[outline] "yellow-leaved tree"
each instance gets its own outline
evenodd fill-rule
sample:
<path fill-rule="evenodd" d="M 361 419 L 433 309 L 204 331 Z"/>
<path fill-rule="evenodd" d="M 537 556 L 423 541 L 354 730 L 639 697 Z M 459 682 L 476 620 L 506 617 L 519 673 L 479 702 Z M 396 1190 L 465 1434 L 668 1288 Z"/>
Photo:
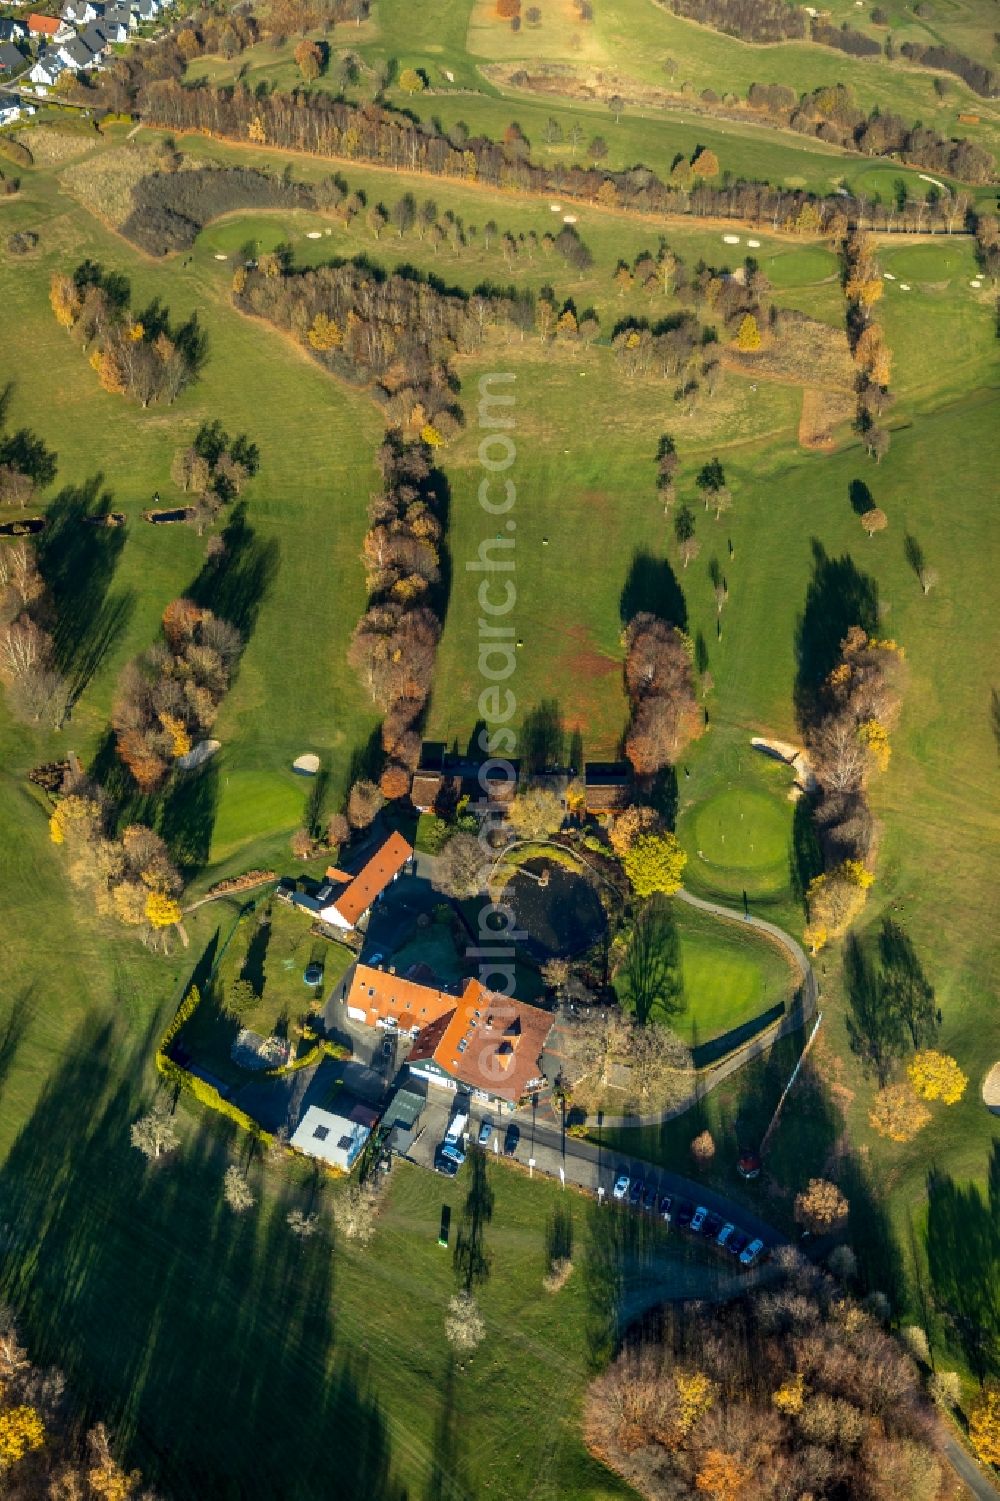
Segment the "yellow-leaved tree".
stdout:
<path fill-rule="evenodd" d="M 41 1448 L 45 1440 L 45 1430 L 43 1422 L 36 1409 L 30 1405 L 21 1404 L 0 1412 L 0 1473 L 14 1466 L 29 1453 Z"/>
<path fill-rule="evenodd" d="M 916 1053 L 907 1068 L 907 1073 L 916 1093 L 926 1100 L 940 1100 L 947 1105 L 955 1104 L 963 1097 L 969 1080 L 952 1056 L 930 1049 L 926 1049 Z"/>
<path fill-rule="evenodd" d="M 743 317 L 736 339 L 738 349 L 745 352 L 757 351 L 761 346 L 761 338 L 756 318 L 752 313 L 748 313 Z"/>
<path fill-rule="evenodd" d="M 318 351 L 327 351 L 340 347 L 343 343 L 343 332 L 338 323 L 323 312 L 318 312 L 315 317 L 307 335 L 309 344 Z"/>
<path fill-rule="evenodd" d="M 814 954 L 830 940 L 842 935 L 864 908 L 874 877 L 859 860 L 847 860 L 830 871 L 818 876 L 810 883 L 807 894 L 809 920 L 804 936 Z"/>
<path fill-rule="evenodd" d="M 146 899 L 145 911 L 147 920 L 154 929 L 164 929 L 180 922 L 182 915 L 180 904 L 173 898 L 162 892 L 150 891 Z"/>
<path fill-rule="evenodd" d="M 901 1143 L 911 1140 L 931 1119 L 931 1113 L 906 1082 L 889 1085 L 877 1093 L 868 1118 L 871 1125 L 879 1134 L 893 1141 Z"/>
<path fill-rule="evenodd" d="M 639 836 L 627 851 L 622 863 L 624 871 L 637 895 L 647 897 L 657 892 L 670 895 L 680 887 L 687 857 L 675 835 L 669 832 L 650 832 Z"/>
<path fill-rule="evenodd" d="M 682 1371 L 674 1375 L 677 1404 L 673 1425 L 677 1444 L 682 1442 L 698 1419 L 712 1407 L 718 1394 L 718 1387 L 708 1376 L 698 1370 L 686 1373 Z"/>
<path fill-rule="evenodd" d="M 975 1453 L 981 1463 L 1000 1467 L 1000 1389 L 985 1390 L 969 1416 L 969 1438 Z"/>

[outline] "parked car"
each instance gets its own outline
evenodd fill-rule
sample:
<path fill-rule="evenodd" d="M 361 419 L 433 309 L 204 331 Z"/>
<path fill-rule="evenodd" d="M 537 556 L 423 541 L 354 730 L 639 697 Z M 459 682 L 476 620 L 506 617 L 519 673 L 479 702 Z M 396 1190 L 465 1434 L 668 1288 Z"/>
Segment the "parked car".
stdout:
<path fill-rule="evenodd" d="M 514 1124 L 510 1124 L 506 1131 L 504 1141 L 504 1152 L 506 1156 L 513 1156 L 516 1152 L 519 1143 L 520 1133 L 518 1126 Z"/>
<path fill-rule="evenodd" d="M 678 1226 L 683 1229 L 687 1229 L 690 1227 L 694 1213 L 694 1205 L 688 1200 L 682 1199 L 677 1201 L 676 1207 L 674 1211 L 674 1218 Z"/>
<path fill-rule="evenodd" d="M 394 1052 L 394 1042 L 392 1038 L 388 1037 L 383 1040 L 381 1051 L 383 1059 L 387 1061 L 392 1059 Z"/>
<path fill-rule="evenodd" d="M 380 951 L 376 951 L 365 957 L 362 962 L 369 967 L 375 967 L 384 961 L 385 955 Z"/>
<path fill-rule="evenodd" d="M 731 1222 L 727 1222 L 719 1232 L 716 1238 L 716 1244 L 721 1248 L 725 1247 L 730 1237 L 735 1231 L 735 1227 Z"/>
<path fill-rule="evenodd" d="M 657 1209 L 658 1197 L 658 1192 L 655 1184 L 651 1184 L 646 1187 L 643 1197 L 642 1206 L 645 1212 L 655 1214 Z"/>
<path fill-rule="evenodd" d="M 629 1191 L 630 1184 L 630 1180 L 628 1176 L 623 1174 L 619 1176 L 614 1185 L 613 1190 L 613 1196 L 616 1201 L 624 1201 Z"/>
<path fill-rule="evenodd" d="M 708 1210 L 703 1206 L 697 1206 L 691 1219 L 690 1226 L 692 1233 L 700 1234 L 702 1231 L 708 1216 Z"/>
<path fill-rule="evenodd" d="M 737 1230 L 726 1241 L 725 1248 L 728 1253 L 735 1258 L 739 1258 L 750 1242 L 750 1237 L 744 1233 Z"/>
<path fill-rule="evenodd" d="M 709 1213 L 705 1221 L 702 1233 L 708 1238 L 714 1239 L 718 1234 L 724 1223 L 722 1217 L 714 1213 Z"/>
<path fill-rule="evenodd" d="M 488 1146 L 492 1136 L 494 1128 L 493 1122 L 491 1116 L 485 1116 L 481 1124 L 478 1136 L 478 1144 L 482 1147 Z"/>
<path fill-rule="evenodd" d="M 644 1180 L 640 1178 L 633 1181 L 629 1193 L 629 1202 L 631 1206 L 635 1207 L 639 1205 L 642 1199 L 645 1189 Z"/>
<path fill-rule="evenodd" d="M 754 1266 L 765 1252 L 765 1247 L 764 1242 L 758 1238 L 751 1241 L 749 1245 L 745 1248 L 740 1256 L 740 1263 L 745 1266 Z"/>
<path fill-rule="evenodd" d="M 673 1203 L 673 1197 L 667 1193 L 661 1196 L 659 1207 L 659 1213 L 664 1222 L 668 1224 L 671 1222 Z"/>
<path fill-rule="evenodd" d="M 434 1160 L 434 1167 L 436 1171 L 444 1175 L 454 1177 L 461 1163 L 459 1155 L 440 1145 L 436 1150 Z"/>

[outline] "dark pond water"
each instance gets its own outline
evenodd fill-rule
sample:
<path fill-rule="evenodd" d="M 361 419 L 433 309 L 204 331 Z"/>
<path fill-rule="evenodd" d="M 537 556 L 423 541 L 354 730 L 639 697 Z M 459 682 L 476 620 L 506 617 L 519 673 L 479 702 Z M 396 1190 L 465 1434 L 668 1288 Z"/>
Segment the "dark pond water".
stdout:
<path fill-rule="evenodd" d="M 504 896 L 515 911 L 518 927 L 528 935 L 523 945 L 536 957 L 570 956 L 582 952 L 603 935 L 606 929 L 606 918 L 598 896 L 586 879 L 563 867 L 540 858 L 529 862 L 506 886 Z M 542 887 L 531 877 L 548 870 L 548 884 Z"/>

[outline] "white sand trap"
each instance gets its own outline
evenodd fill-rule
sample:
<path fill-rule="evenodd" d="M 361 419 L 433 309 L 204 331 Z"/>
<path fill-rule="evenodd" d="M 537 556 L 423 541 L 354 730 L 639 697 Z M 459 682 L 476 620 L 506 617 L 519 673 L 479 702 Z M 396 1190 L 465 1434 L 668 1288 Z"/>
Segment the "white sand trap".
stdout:
<path fill-rule="evenodd" d="M 899 285 L 899 289 L 904 292 L 907 292 L 911 290 L 910 284 L 900 283 Z"/>
<path fill-rule="evenodd" d="M 740 237 L 736 235 L 725 234 L 721 237 L 724 243 L 732 245 L 738 245 L 740 242 Z"/>
<path fill-rule="evenodd" d="M 993 1113 L 1000 1115 L 1000 1061 L 989 1070 L 982 1087 L 982 1093 L 984 1102 Z"/>
<path fill-rule="evenodd" d="M 293 764 L 293 770 L 300 775 L 312 776 L 316 774 L 320 767 L 320 757 L 314 753 L 305 753 L 296 758 Z"/>
<path fill-rule="evenodd" d="M 563 222 L 567 224 L 575 224 L 577 221 L 577 215 L 563 215 Z"/>
<path fill-rule="evenodd" d="M 307 232 L 305 237 L 314 240 L 320 239 L 322 236 L 322 232 L 317 230 L 318 231 L 313 231 Z"/>
<path fill-rule="evenodd" d="M 332 235 L 332 227 L 328 227 L 324 229 L 324 234 L 328 236 Z"/>
<path fill-rule="evenodd" d="M 887 272 L 883 273 L 885 280 L 893 281 L 897 280 L 893 273 Z"/>
<path fill-rule="evenodd" d="M 191 751 L 177 758 L 176 765 L 183 770 L 193 769 L 202 764 L 213 756 L 221 748 L 218 740 L 211 739 L 201 741 L 193 747 Z"/>
<path fill-rule="evenodd" d="M 557 203 L 550 203 L 550 210 L 554 213 L 562 213 L 562 205 Z"/>
<path fill-rule="evenodd" d="M 214 257 L 217 261 L 228 261 L 228 255 L 221 253 L 216 253 Z"/>
<path fill-rule="evenodd" d="M 453 72 L 446 69 L 443 70 L 445 78 L 452 83 L 455 81 Z"/>
<path fill-rule="evenodd" d="M 982 281 L 979 279 L 974 279 L 969 282 L 970 287 L 979 290 L 982 286 Z"/>
<path fill-rule="evenodd" d="M 747 244 L 749 248 L 760 248 L 761 244 L 760 240 L 754 239 L 748 239 Z"/>

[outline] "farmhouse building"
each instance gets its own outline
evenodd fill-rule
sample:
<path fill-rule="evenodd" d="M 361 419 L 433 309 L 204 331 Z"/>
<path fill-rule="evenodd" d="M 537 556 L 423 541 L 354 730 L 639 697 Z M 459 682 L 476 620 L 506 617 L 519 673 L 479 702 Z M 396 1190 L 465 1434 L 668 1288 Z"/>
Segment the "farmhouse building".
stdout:
<path fill-rule="evenodd" d="M 427 744 L 412 782 L 410 798 L 419 812 L 452 812 L 462 797 L 468 797 L 473 808 L 482 801 L 504 806 L 511 801 L 516 791 L 519 771 L 517 762 L 483 761 L 448 755 L 440 744 Z"/>
<path fill-rule="evenodd" d="M 477 978 L 467 979 L 460 994 L 446 986 L 424 984 L 386 970 L 358 964 L 346 1001 L 348 1015 L 353 1021 L 406 1035 L 415 1040 L 406 1061 L 411 1075 L 451 1092 L 467 1088 L 476 1098 L 501 1110 L 514 1108 L 531 1090 L 544 1084 L 540 1058 L 554 1018 L 547 1011 L 487 990 Z"/>
<path fill-rule="evenodd" d="M 29 34 L 34 37 L 43 38 L 50 41 L 59 41 L 67 39 L 73 35 L 73 29 L 58 18 L 37 13 L 31 13 L 27 18 L 27 26 Z"/>
<path fill-rule="evenodd" d="M 328 869 L 323 884 L 313 893 L 293 892 L 290 897 L 291 903 L 315 914 L 319 920 L 333 927 L 349 931 L 355 929 L 367 919 L 372 908 L 390 884 L 398 878 L 413 855 L 412 847 L 399 832 L 394 832 L 356 875 L 351 875 L 333 867 Z"/>
<path fill-rule="evenodd" d="M 587 813 L 593 815 L 612 814 L 621 811 L 630 805 L 634 797 L 633 771 L 628 762 L 591 762 L 586 764 L 584 775 L 584 788 Z"/>

